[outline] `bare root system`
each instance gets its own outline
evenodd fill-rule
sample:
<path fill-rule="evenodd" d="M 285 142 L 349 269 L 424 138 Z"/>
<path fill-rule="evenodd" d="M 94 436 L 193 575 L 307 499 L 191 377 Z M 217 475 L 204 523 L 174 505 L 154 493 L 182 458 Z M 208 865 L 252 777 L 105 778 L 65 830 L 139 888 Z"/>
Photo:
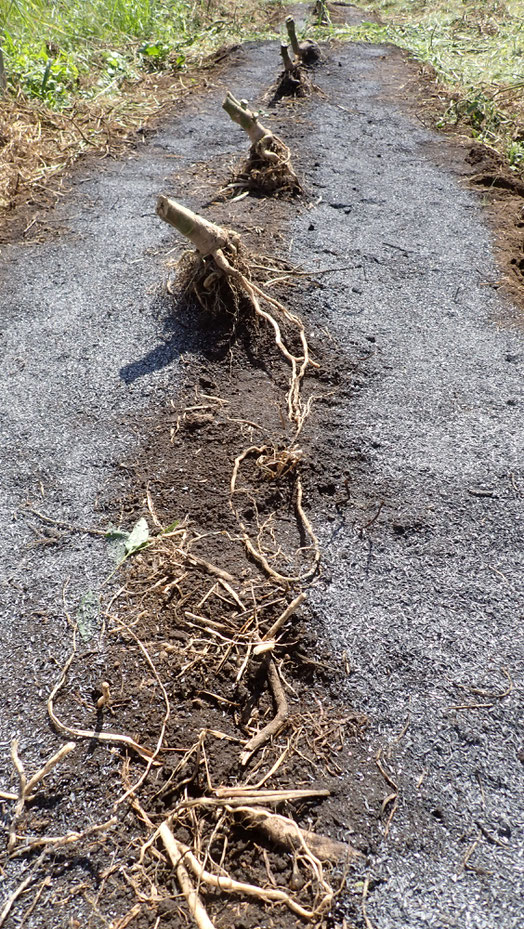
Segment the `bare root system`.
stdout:
<path fill-rule="evenodd" d="M 31 881 L 25 878 L 6 903 L 5 916 L 33 882 L 37 886 L 50 854 L 115 830 L 116 817 L 83 831 L 70 831 L 58 836 L 25 837 L 22 813 L 42 781 L 83 739 L 127 749 L 122 769 L 123 793 L 115 799 L 115 812 L 125 803 L 133 809 L 144 831 L 139 857 L 126 876 L 137 895 L 139 904 L 162 900 L 172 872 L 191 919 L 201 929 L 215 925 L 227 898 L 236 906 L 274 907 L 316 926 L 323 925 L 348 869 L 359 860 L 359 853 L 347 844 L 299 823 L 301 813 L 331 796 L 322 780 L 340 774 L 336 759 L 347 738 L 356 738 L 365 727 L 365 720 L 354 715 L 336 716 L 319 704 L 314 713 L 299 705 L 289 679 L 292 672 L 297 616 L 306 600 L 304 590 L 290 597 L 288 586 L 261 576 L 255 565 L 238 576 L 205 557 L 206 539 L 185 523 L 166 532 L 159 523 L 157 536 L 129 570 L 127 581 L 105 611 L 106 637 L 121 650 L 132 649 L 154 683 L 162 708 L 155 710 L 158 734 L 140 744 L 124 733 L 73 726 L 62 721 L 69 701 L 64 687 L 77 652 L 73 652 L 58 677 L 48 704 L 50 720 L 59 733 L 73 733 L 77 741 L 66 744 L 32 777 L 27 776 L 14 741 L 11 755 L 20 789 L 2 795 L 15 804 L 10 833 L 10 855 L 38 853 L 30 870 Z M 180 742 L 168 737 L 176 700 L 178 712 L 182 707 L 215 706 L 204 729 L 189 721 Z M 296 460 L 258 450 L 272 472 L 296 467 Z M 111 685 L 106 682 L 95 708 L 108 719 L 112 716 Z M 142 640 L 142 630 L 154 629 L 162 615 L 166 620 L 153 639 Z M 276 877 L 270 861 L 276 850 L 285 863 Z M 295 784 L 296 760 L 307 765 L 308 774 Z M 260 871 L 260 850 L 267 874 Z"/>
<path fill-rule="evenodd" d="M 235 179 L 237 183 L 242 183 L 245 188 L 257 194 L 271 196 L 277 195 L 284 196 L 294 196 L 302 192 L 302 187 L 291 165 L 291 154 L 289 149 L 282 140 L 275 136 L 269 136 L 252 145 L 248 158 Z"/>
<path fill-rule="evenodd" d="M 277 348 L 291 369 L 289 385 L 286 401 L 288 418 L 296 428 L 296 436 L 300 433 L 311 408 L 311 401 L 304 402 L 301 397 L 301 386 L 308 367 L 317 365 L 310 356 L 304 324 L 298 315 L 292 312 L 280 301 L 271 296 L 256 280 L 252 268 L 260 260 L 260 256 L 246 256 L 239 241 L 230 240 L 228 245 L 206 256 L 191 252 L 182 256 L 179 268 L 179 281 L 183 292 L 193 295 L 204 310 L 214 316 L 229 316 L 237 323 L 248 325 L 263 322 L 271 327 Z M 274 274 L 281 269 L 275 264 L 270 270 Z"/>
<path fill-rule="evenodd" d="M 299 63 L 294 62 L 289 69 L 284 69 L 275 83 L 270 87 L 265 96 L 270 105 L 275 104 L 283 98 L 288 97 L 302 99 L 309 97 L 316 89 L 309 76 Z"/>
<path fill-rule="evenodd" d="M 129 917 L 162 899 L 174 876 L 181 900 L 198 929 L 213 929 L 217 918 L 223 923 L 224 898 L 232 898 L 235 907 L 270 908 L 318 926 L 323 925 L 357 853 L 351 846 L 299 824 L 301 816 L 330 796 L 324 776 L 340 776 L 337 758 L 346 738 L 359 735 L 366 721 L 350 714 L 337 718 L 320 705 L 311 713 L 290 682 L 305 658 L 297 651 L 297 626 L 306 596 L 305 587 L 320 569 L 320 546 L 303 502 L 303 453 L 297 441 L 311 411 L 311 399 L 302 399 L 303 382 L 312 362 L 303 321 L 269 292 L 271 281 L 291 276 L 281 262 L 246 255 L 237 235 L 201 219 L 168 198 L 159 198 L 158 213 L 190 238 L 197 250 L 181 257 L 178 283 L 212 317 L 230 318 L 233 325 L 267 329 L 288 374 L 282 437 L 247 447 L 236 456 L 225 496 L 226 523 L 199 532 L 189 519 L 164 530 L 147 490 L 147 503 L 156 534 L 129 564 L 124 585 L 105 609 L 105 635 L 113 654 L 134 655 L 135 666 L 145 669 L 144 692 L 154 691 L 145 713 L 155 721 L 142 735 L 138 722 L 129 735 L 114 722 L 110 674 L 99 684 L 90 722 L 80 725 L 66 685 L 74 663 L 82 662 L 74 646 L 46 703 L 51 724 L 59 734 L 74 738 L 28 779 L 14 741 L 11 758 L 20 786 L 0 796 L 13 804 L 7 854 L 40 852 L 29 874 L 12 894 L 0 916 L 0 924 L 42 870 L 45 855 L 113 828 L 116 819 L 60 836 L 26 837 L 26 805 L 41 782 L 82 740 L 124 752 L 121 795 L 115 798 L 114 811 L 131 806 L 144 832 L 139 859 L 125 875 L 138 900 Z M 250 174 L 275 185 L 295 177 L 289 166 L 289 151 L 277 140 L 263 137 L 253 145 Z M 256 497 L 268 487 L 294 511 L 294 531 L 301 545 L 292 553 L 278 539 L 278 512 L 261 514 Z M 215 535 L 222 537 L 219 564 L 205 545 Z M 276 877 L 271 862 L 276 849 L 284 861 Z M 221 407 L 229 402 L 212 396 L 207 400 Z M 205 725 L 198 723 L 199 708 L 205 708 Z M 296 783 L 296 761 L 302 764 L 301 780 Z M 187 722 L 180 727 L 176 718 L 181 710 Z M 251 521 L 245 517 L 246 501 L 252 512 Z M 38 889 L 30 906 L 38 904 Z M 127 926 L 125 917 L 114 926 Z"/>

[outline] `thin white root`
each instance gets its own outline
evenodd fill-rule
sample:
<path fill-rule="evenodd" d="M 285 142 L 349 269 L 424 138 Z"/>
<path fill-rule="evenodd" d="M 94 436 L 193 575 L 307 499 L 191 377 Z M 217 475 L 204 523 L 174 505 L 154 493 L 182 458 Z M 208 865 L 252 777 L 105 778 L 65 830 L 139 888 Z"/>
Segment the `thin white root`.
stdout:
<path fill-rule="evenodd" d="M 287 621 L 294 613 L 298 608 L 306 599 L 306 594 L 302 592 L 289 604 L 281 615 L 277 619 L 263 636 L 263 640 L 273 640 Z"/>
<path fill-rule="evenodd" d="M 211 563 L 188 552 L 183 553 L 185 559 L 195 566 L 204 568 L 209 573 L 219 578 L 227 583 L 232 584 L 237 583 L 237 579 L 229 573 Z"/>
<path fill-rule="evenodd" d="M 325 911 L 327 900 L 323 901 L 322 909 L 308 910 L 295 901 L 284 891 L 277 888 L 264 888 L 251 884 L 237 881 L 227 876 L 212 874 L 204 868 L 192 852 L 190 848 L 177 840 L 173 835 L 167 823 L 165 821 L 160 827 L 159 832 L 174 867 L 177 868 L 181 858 L 186 862 L 201 884 L 206 884 L 224 892 L 235 893 L 243 896 L 254 897 L 269 903 L 283 903 L 293 912 L 302 918 L 308 920 L 315 919 L 318 914 Z M 331 902 L 332 896 L 327 905 Z"/>
<path fill-rule="evenodd" d="M 242 539 L 248 552 L 264 571 L 270 579 L 286 587 L 290 584 L 296 583 L 301 580 L 301 576 L 289 576 L 283 575 L 273 569 L 263 554 L 255 548 L 250 539 L 244 524 L 240 521 L 240 527 L 242 531 Z"/>
<path fill-rule="evenodd" d="M 318 539 L 315 534 L 310 521 L 305 512 L 302 506 L 303 490 L 300 476 L 297 476 L 297 491 L 296 508 L 304 527 L 312 542 L 314 553 L 314 557 L 312 571 L 314 571 L 319 563 L 321 558 L 320 545 Z"/>
<path fill-rule="evenodd" d="M 236 481 L 241 463 L 250 455 L 256 453 L 260 455 L 267 451 L 269 447 L 266 445 L 262 446 L 251 446 L 243 451 L 235 460 L 230 485 L 230 490 L 231 494 L 234 494 L 236 490 Z"/>
<path fill-rule="evenodd" d="M 214 925 L 210 919 L 197 891 L 193 885 L 187 869 L 184 863 L 185 853 L 185 847 L 178 843 L 165 821 L 159 828 L 159 833 L 176 873 L 177 879 L 188 906 L 190 913 L 199 929 L 215 929 Z"/>
<path fill-rule="evenodd" d="M 43 858 L 44 852 L 42 854 L 31 869 L 29 874 L 27 876 L 18 886 L 8 898 L 5 903 L 0 914 L 0 929 L 4 925 L 15 902 L 24 892 L 34 879 L 37 869 Z"/>
<path fill-rule="evenodd" d="M 19 793 L 9 829 L 8 848 L 8 852 L 12 851 L 17 841 L 16 832 L 17 823 L 23 811 L 25 803 L 27 779 L 24 768 L 23 763 L 20 758 L 18 752 L 19 743 L 17 739 L 13 739 L 11 745 L 11 757 L 12 761 L 19 778 Z"/>
<path fill-rule="evenodd" d="M 60 677 L 47 700 L 47 710 L 52 723 L 57 730 L 77 738 L 86 738 L 106 743 L 122 745 L 130 749 L 147 761 L 153 758 L 153 752 L 137 743 L 130 737 L 122 734 L 110 732 L 98 732 L 94 730 L 86 730 L 68 726 L 59 719 L 54 710 L 54 699 L 64 684 L 70 667 L 75 656 L 74 651 L 65 664 Z"/>
<path fill-rule="evenodd" d="M 107 821 L 88 827 L 86 830 L 79 832 L 72 831 L 61 836 L 45 836 L 17 849 L 13 857 L 22 856 L 29 852 L 42 847 L 47 851 L 55 851 L 83 840 L 99 833 L 104 832 L 116 825 L 118 821 L 116 817 L 113 817 Z"/>
<path fill-rule="evenodd" d="M 233 798 L 241 797 L 255 803 L 266 803 L 270 802 L 279 803 L 316 798 L 326 798 L 331 796 L 331 792 L 328 788 L 314 789 L 261 789 L 257 787 L 246 786 L 244 787 L 220 787 L 215 789 L 216 797 L 228 802 Z"/>
<path fill-rule="evenodd" d="M 44 777 L 76 747 L 76 743 L 70 742 L 60 748 L 28 782 L 23 764 L 18 753 L 18 739 L 13 739 L 11 746 L 11 755 L 12 761 L 19 778 L 19 794 L 14 798 L 17 800 L 9 830 L 8 851 L 12 853 L 17 841 L 16 828 L 25 806 L 26 802 L 30 800 L 35 789 Z"/>
<path fill-rule="evenodd" d="M 213 810 L 226 807 L 232 809 L 246 805 L 248 802 L 250 806 L 278 806 L 286 802 L 293 802 L 306 799 L 324 799 L 330 796 L 331 792 L 327 789 L 288 789 L 262 790 L 258 788 L 216 788 L 216 797 L 201 797 L 180 801 L 175 810 L 176 815 L 185 810 L 200 808 Z"/>
<path fill-rule="evenodd" d="M 35 788 L 51 771 L 59 763 L 77 747 L 75 742 L 68 742 L 57 751 L 45 764 L 26 784 L 24 795 L 26 799 L 29 799 Z"/>

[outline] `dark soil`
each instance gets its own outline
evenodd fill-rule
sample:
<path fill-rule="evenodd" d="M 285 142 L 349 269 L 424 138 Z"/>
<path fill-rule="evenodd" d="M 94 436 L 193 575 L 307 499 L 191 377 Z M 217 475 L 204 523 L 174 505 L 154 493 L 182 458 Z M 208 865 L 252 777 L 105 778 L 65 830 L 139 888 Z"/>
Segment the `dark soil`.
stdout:
<path fill-rule="evenodd" d="M 190 521 L 195 553 L 246 582 L 264 580 L 246 556 L 228 498 L 233 459 L 249 445 L 272 445 L 278 452 L 290 443 L 284 403 L 288 372 L 266 329 L 227 318 L 212 320 L 191 302 L 158 286 L 183 246 L 153 216 L 154 197 L 161 189 L 241 234 L 249 251 L 302 269 L 270 291 L 305 318 L 312 355 L 321 365 L 305 382 L 314 407 L 300 440 L 305 509 L 321 536 L 325 561 L 304 605 L 287 628 L 278 655 L 288 687 L 291 721 L 256 771 L 262 777 L 295 733 L 298 749 L 278 772 L 278 786 L 330 787 L 329 799 L 292 808 L 300 823 L 353 844 L 364 856 L 350 873 L 337 922 L 364 927 L 365 908 L 380 929 L 448 925 L 516 929 L 522 918 L 513 866 L 518 854 L 518 656 L 515 642 L 518 395 L 518 336 L 501 323 L 518 317 L 516 308 L 502 299 L 479 200 L 461 186 L 474 156 L 418 126 L 396 104 L 407 78 L 404 58 L 392 48 L 334 48 L 315 78 L 325 95 L 277 106 L 270 127 L 291 146 L 306 196 L 293 202 L 250 197 L 232 204 L 221 195 L 242 155 L 243 138 L 220 115 L 224 85 L 189 98 L 181 115 L 127 161 L 71 178 L 72 194 L 47 220 L 61 234 L 42 245 L 12 245 L 3 264 L 5 409 L 3 413 L 4 553 L 2 788 L 15 786 L 8 745 L 14 735 L 31 774 L 63 743 L 50 730 L 44 702 L 71 648 L 71 625 L 78 624 L 78 653 L 56 703 L 57 714 L 74 726 L 125 733 L 152 750 L 165 714 L 164 695 L 137 639 L 147 648 L 171 705 L 161 761 L 136 796 L 157 823 L 176 800 L 182 777 L 197 794 L 206 788 L 203 770 L 176 765 L 204 727 L 230 737 L 205 741 L 214 786 L 241 780 L 236 739 L 246 737 L 247 708 L 266 718 L 273 712 L 261 664 L 250 663 L 243 686 L 234 686 L 238 667 L 231 658 L 218 665 L 209 652 L 191 668 L 186 611 L 196 614 L 214 579 L 194 565 L 174 595 L 176 555 L 167 539 L 134 556 L 116 578 L 100 530 L 111 522 L 130 529 L 138 518 Z M 35 866 L 34 879 L 12 910 L 12 926 L 126 926 L 183 926 L 189 924 L 171 871 L 162 860 L 145 874 L 136 866 L 146 830 L 139 809 L 121 803 L 111 830 L 38 861 L 35 853 L 2 861 L 6 898 Z M 19 823 L 18 832 L 31 838 L 86 828 L 111 817 L 114 802 L 144 769 L 137 757 L 88 739 L 51 775 Z M 239 513 L 252 534 L 271 516 L 262 539 L 294 571 L 303 569 L 310 555 L 295 514 L 296 472 L 266 480 L 251 458 L 241 476 L 249 486 Z M 229 835 L 228 868 L 237 879 L 292 881 L 292 858 L 236 826 Z M 226 78 L 234 94 L 257 102 L 271 82 L 267 62 L 278 50 L 272 44 L 234 51 Z M 300 922 L 284 909 L 250 906 L 208 894 L 206 900 L 217 926 L 295 926 Z M 232 605 L 209 597 L 206 616 L 213 623 L 231 614 Z M 111 684 L 111 707 L 95 710 L 103 680 Z M 267 607 L 266 623 L 278 616 L 283 603 Z M 1 804 L 7 828 L 13 803 Z M 276 586 L 279 601 L 291 595 Z"/>

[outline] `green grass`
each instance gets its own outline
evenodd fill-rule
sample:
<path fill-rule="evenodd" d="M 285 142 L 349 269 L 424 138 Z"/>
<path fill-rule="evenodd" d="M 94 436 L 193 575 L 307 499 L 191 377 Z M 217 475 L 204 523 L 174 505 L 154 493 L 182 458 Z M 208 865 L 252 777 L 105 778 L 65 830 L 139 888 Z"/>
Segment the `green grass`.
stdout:
<path fill-rule="evenodd" d="M 8 90 L 41 99 L 52 108 L 66 107 L 77 96 L 90 97 L 114 90 L 125 82 L 137 80 L 144 71 L 181 70 L 197 57 L 228 41 L 250 38 L 253 32 L 252 4 L 242 2 L 231 4 L 225 0 L 102 0 L 0 0 L 0 28 Z"/>
<path fill-rule="evenodd" d="M 381 0 L 374 2 L 356 1 L 363 10 L 378 14 L 380 24 L 370 22 L 354 27 L 332 28 L 322 31 L 357 41 L 390 42 L 409 51 L 414 58 L 432 65 L 440 82 L 449 92 L 449 101 L 441 122 L 467 125 L 472 136 L 502 152 L 514 170 L 524 170 L 524 3 L 520 0 L 475 0 L 453 0 L 445 3 L 440 0 Z"/>

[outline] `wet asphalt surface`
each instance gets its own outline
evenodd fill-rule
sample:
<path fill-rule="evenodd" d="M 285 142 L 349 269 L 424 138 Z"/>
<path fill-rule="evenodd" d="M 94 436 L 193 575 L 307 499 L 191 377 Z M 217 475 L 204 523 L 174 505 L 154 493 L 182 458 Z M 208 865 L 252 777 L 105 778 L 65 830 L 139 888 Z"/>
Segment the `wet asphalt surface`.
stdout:
<path fill-rule="evenodd" d="M 519 636 L 520 477 L 521 341 L 516 332 L 492 321 L 505 313 L 503 299 L 489 283 L 498 277 L 480 200 L 435 155 L 441 141 L 383 95 L 391 51 L 364 45 L 335 50 L 315 79 L 329 97 L 307 102 L 307 150 L 299 157 L 315 207 L 293 219 L 290 256 L 308 267 L 347 266 L 312 294 L 307 310 L 309 323 L 328 326 L 350 366 L 369 347 L 349 399 L 331 413 L 333 461 L 342 468 L 358 457 L 346 515 L 317 526 L 325 549 L 326 575 L 311 595 L 322 633 L 337 656 L 346 650 L 351 664 L 347 695 L 371 720 L 370 754 L 391 749 L 386 765 L 399 786 L 399 802 L 389 833 L 369 867 L 368 915 L 376 929 L 426 928 L 516 929 L 523 924 L 523 842 L 521 694 L 522 640 Z M 154 215 L 154 199 L 172 173 L 201 160 L 237 154 L 243 141 L 230 133 L 218 106 L 224 88 L 209 91 L 199 112 L 172 123 L 123 161 L 102 163 L 78 176 L 50 222 L 61 233 L 40 244 L 11 245 L 1 254 L 1 525 L 0 685 L 5 696 L 0 721 L 3 783 L 9 778 L 8 742 L 17 733 L 30 766 L 50 753 L 43 700 L 69 645 L 61 592 L 73 614 L 81 598 L 96 592 L 112 566 L 101 538 L 48 525 L 27 513 L 28 505 L 65 524 L 100 527 L 95 502 L 136 440 L 127 414 L 141 415 L 176 395 L 180 353 L 195 347 L 176 330 L 166 334 L 155 310 L 161 258 L 170 239 Z M 228 84 L 237 96 L 254 99 L 268 83 L 268 47 L 256 46 L 230 70 Z M 305 125 L 289 123 L 288 142 L 298 147 Z M 363 532 L 357 531 L 380 508 L 379 517 Z M 492 704 L 467 710 L 451 709 L 462 704 Z"/>

